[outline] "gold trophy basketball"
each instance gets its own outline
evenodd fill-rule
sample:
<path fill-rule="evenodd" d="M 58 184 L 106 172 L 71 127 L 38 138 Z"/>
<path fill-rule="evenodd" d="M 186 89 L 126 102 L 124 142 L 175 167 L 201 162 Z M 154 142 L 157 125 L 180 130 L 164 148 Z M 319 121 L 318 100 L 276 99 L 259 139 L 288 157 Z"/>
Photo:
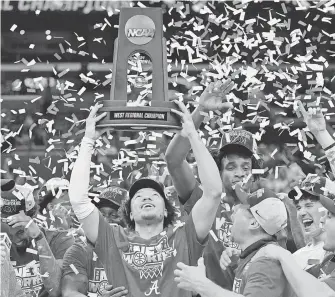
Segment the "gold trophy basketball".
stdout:
<path fill-rule="evenodd" d="M 112 127 L 118 130 L 156 130 L 181 129 L 180 119 L 170 112 L 171 108 L 178 109 L 175 103 L 168 101 L 168 81 L 167 70 L 166 41 L 163 35 L 163 17 L 161 8 L 122 8 L 120 13 L 119 32 L 114 46 L 113 71 L 110 100 L 103 101 L 103 107 L 99 110 L 102 112 L 107 112 L 107 116 L 96 126 L 101 127 Z M 145 106 L 127 106 L 127 89 L 128 83 L 127 79 L 128 59 L 136 53 L 146 54 L 152 60 L 152 92 L 151 105 Z M 146 81 L 144 77 L 139 76 L 134 78 L 134 85 L 139 86 L 145 85 Z"/>

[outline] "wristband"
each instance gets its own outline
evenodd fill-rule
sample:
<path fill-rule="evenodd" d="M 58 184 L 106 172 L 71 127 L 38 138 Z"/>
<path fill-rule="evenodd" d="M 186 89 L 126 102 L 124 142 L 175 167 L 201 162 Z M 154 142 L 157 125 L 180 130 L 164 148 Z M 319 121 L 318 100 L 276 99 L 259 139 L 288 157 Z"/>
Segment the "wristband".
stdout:
<path fill-rule="evenodd" d="M 37 241 L 38 241 L 44 238 L 44 235 L 42 231 L 41 230 L 38 236 L 34 238 L 36 242 Z"/>

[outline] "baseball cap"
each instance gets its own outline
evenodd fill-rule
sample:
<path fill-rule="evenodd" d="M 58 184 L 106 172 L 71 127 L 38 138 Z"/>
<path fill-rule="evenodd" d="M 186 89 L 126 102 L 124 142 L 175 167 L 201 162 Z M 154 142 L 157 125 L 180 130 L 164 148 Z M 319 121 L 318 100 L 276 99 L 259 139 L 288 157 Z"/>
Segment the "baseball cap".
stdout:
<path fill-rule="evenodd" d="M 92 200 L 93 204 L 95 204 L 98 208 L 106 206 L 111 206 L 115 209 L 117 210 L 121 206 L 122 202 L 127 196 L 127 191 L 124 189 L 119 187 L 113 186 L 112 186 L 103 190 L 98 196 L 99 202 Z"/>
<path fill-rule="evenodd" d="M 302 194 L 315 196 L 321 198 L 322 196 L 326 196 L 327 197 L 332 195 L 332 193 L 335 193 L 335 183 L 330 180 L 327 178 L 319 176 L 315 174 L 308 174 L 308 175 L 301 183 L 299 187 L 297 186 L 292 189 L 288 194 L 289 199 L 298 199 L 299 195 L 298 191 L 300 190 Z"/>
<path fill-rule="evenodd" d="M 15 185 L 15 181 L 11 179 L 1 179 L 1 191 L 8 191 L 14 188 Z"/>
<path fill-rule="evenodd" d="M 14 180 L 7 180 L 4 184 L 2 179 L 1 182 L 1 214 L 2 218 L 6 218 L 13 215 L 18 214 L 21 210 L 25 212 L 29 211 L 35 206 L 35 202 L 32 194 L 31 196 L 31 191 L 24 191 L 24 186 L 18 187 L 17 188 Z"/>
<path fill-rule="evenodd" d="M 220 150 L 220 151 L 224 151 L 228 149 L 233 149 L 234 147 L 236 148 L 245 150 L 250 156 L 256 153 L 257 147 L 257 145 L 253 137 L 252 133 L 249 132 L 245 130 L 231 130 L 233 131 L 226 132 L 221 139 Z"/>
<path fill-rule="evenodd" d="M 156 190 L 166 201 L 167 199 L 165 195 L 164 185 L 158 181 L 150 178 L 141 178 L 133 183 L 130 188 L 129 193 L 129 198 L 132 199 L 136 193 L 137 192 L 142 189 L 145 188 L 150 188 Z"/>
<path fill-rule="evenodd" d="M 287 221 L 288 217 L 285 205 L 282 200 L 279 199 L 274 192 L 266 188 L 262 188 L 252 193 L 248 198 L 248 203 L 250 206 L 250 210 L 252 214 L 257 221 L 264 230 L 270 235 L 274 235 L 283 229 L 287 226 Z"/>

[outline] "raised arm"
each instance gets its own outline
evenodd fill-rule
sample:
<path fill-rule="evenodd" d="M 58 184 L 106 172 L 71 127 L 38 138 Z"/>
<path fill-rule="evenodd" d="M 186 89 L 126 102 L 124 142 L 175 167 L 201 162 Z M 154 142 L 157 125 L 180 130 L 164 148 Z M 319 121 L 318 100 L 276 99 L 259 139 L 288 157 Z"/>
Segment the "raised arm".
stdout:
<path fill-rule="evenodd" d="M 200 178 L 203 188 L 203 195 L 193 208 L 192 213 L 192 217 L 199 242 L 202 241 L 207 237 L 212 225 L 220 202 L 222 190 L 222 184 L 220 174 L 215 162 L 196 130 L 190 114 L 184 104 L 178 101 L 175 102 L 179 107 L 181 111 L 171 110 L 182 118 L 183 125 L 183 129 L 181 132 L 182 136 L 188 137 L 197 163 Z"/>
<path fill-rule="evenodd" d="M 170 143 L 165 154 L 165 158 L 169 172 L 172 178 L 176 190 L 179 196 L 181 203 L 184 204 L 189 199 L 196 184 L 196 180 L 189 164 L 185 159 L 191 147 L 189 139 L 177 133 Z M 192 112 L 192 118 L 195 128 L 199 129 L 200 125 L 204 119 L 204 114 L 210 110 L 226 110 L 232 107 L 231 103 L 226 102 L 226 96 L 231 90 L 234 84 L 229 80 L 224 83 L 218 81 L 209 85 L 202 94 L 199 101 L 199 106 Z"/>
<path fill-rule="evenodd" d="M 99 133 L 96 130 L 96 122 L 103 118 L 106 114 L 106 113 L 96 116 L 97 110 L 103 106 L 101 105 L 95 105 L 92 109 L 86 121 L 86 126 L 85 137 L 83 138 L 78 156 L 72 171 L 69 188 L 69 196 L 74 212 L 81 223 L 86 236 L 94 245 L 98 236 L 99 222 L 99 213 L 97 208 L 92 204 L 88 194 L 90 175 L 90 167 L 91 159 L 94 149 L 94 142 L 99 137 Z"/>
<path fill-rule="evenodd" d="M 290 252 L 275 245 L 272 244 L 265 247 L 262 251 L 264 254 L 264 256 L 278 260 L 280 263 L 286 278 L 297 296 L 298 297 L 312 297 L 316 296 L 329 297 L 334 297 L 335 293 L 327 284 L 317 279 L 306 271 L 302 270 L 296 262 L 294 256 Z"/>
<path fill-rule="evenodd" d="M 298 107 L 303 116 L 305 122 L 308 128 L 325 151 L 326 156 L 330 164 L 333 174 L 335 174 L 335 142 L 333 138 L 327 130 L 327 127 L 325 119 L 320 109 L 316 109 L 310 112 L 306 111 L 301 101 L 298 101 Z"/>

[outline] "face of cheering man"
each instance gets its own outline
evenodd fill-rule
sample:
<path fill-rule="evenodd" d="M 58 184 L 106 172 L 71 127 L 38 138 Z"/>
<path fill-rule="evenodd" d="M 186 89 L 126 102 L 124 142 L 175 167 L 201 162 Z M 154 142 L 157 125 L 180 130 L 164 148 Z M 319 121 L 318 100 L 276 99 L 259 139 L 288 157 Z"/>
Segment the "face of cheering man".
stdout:
<path fill-rule="evenodd" d="M 323 230 L 320 226 L 320 219 L 324 216 L 324 212 L 319 210 L 322 209 L 322 205 L 319 201 L 318 197 L 314 196 L 306 197 L 302 196 L 296 203 L 295 201 L 299 221 L 300 221 L 303 226 L 305 234 L 306 235 L 312 238 L 314 238 L 322 234 Z"/>
<path fill-rule="evenodd" d="M 151 188 L 143 188 L 137 191 L 131 201 L 131 208 L 130 219 L 134 221 L 136 224 L 140 224 L 151 223 L 153 222 L 158 224 L 164 221 L 164 217 L 167 217 L 167 211 L 165 207 L 165 202 L 163 197 L 155 190 Z"/>
<path fill-rule="evenodd" d="M 236 196 L 234 188 L 235 184 L 240 183 L 244 180 L 251 174 L 252 170 L 252 160 L 249 156 L 242 154 L 227 154 L 222 158 L 221 163 L 221 177 L 223 186 L 225 190 L 227 196 L 237 197 Z M 242 187 L 247 191 L 250 187 L 252 182 L 252 178 L 250 178 L 247 183 Z"/>

